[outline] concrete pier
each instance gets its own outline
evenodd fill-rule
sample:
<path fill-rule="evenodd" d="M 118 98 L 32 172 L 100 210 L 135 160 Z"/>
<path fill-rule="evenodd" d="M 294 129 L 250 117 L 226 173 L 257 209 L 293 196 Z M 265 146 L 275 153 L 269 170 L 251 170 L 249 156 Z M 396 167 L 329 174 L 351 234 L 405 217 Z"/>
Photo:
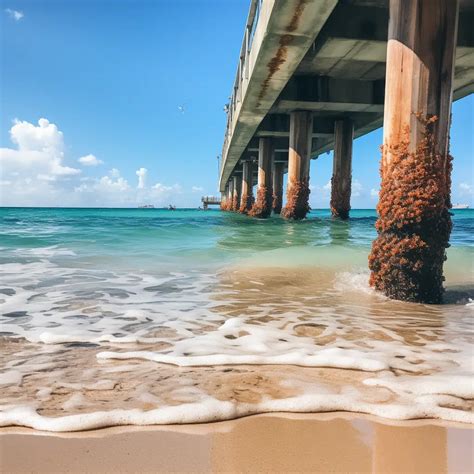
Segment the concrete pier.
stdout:
<path fill-rule="evenodd" d="M 335 140 L 333 160 L 333 173 L 331 181 L 331 194 L 330 207 L 332 215 L 344 219 L 349 218 L 351 190 L 352 168 L 352 147 L 354 127 L 351 119 L 344 119 L 342 120 L 336 120 L 334 132 L 335 136 Z"/>
<path fill-rule="evenodd" d="M 232 211 L 237 212 L 239 211 L 240 205 L 241 190 L 242 184 L 242 176 L 240 175 L 234 175 L 233 180 L 233 185 L 232 206 Z"/>
<path fill-rule="evenodd" d="M 309 111 L 298 111 L 290 113 L 290 128 L 289 143 L 288 166 L 287 202 L 285 207 L 282 211 L 282 216 L 289 219 L 303 219 L 309 211 L 309 196 L 310 192 L 309 185 L 309 173 L 313 123 L 312 113 Z"/>
<path fill-rule="evenodd" d="M 227 117 L 218 187 L 222 192 L 234 175 L 243 172 L 243 162 L 255 153 L 259 153 L 258 194 L 256 202 L 248 212 L 249 216 L 266 217 L 279 209 L 279 170 L 272 173 L 270 147 L 288 172 L 287 202 L 280 214 L 291 219 L 303 219 L 309 211 L 309 179 L 310 159 L 325 159 L 327 151 L 335 150 L 330 207 L 334 216 L 346 219 L 350 214 L 352 141 L 382 126 L 384 130 L 381 172 L 382 178 L 377 226 L 378 236 L 370 255 L 371 285 L 391 297 L 411 301 L 440 302 L 442 293 L 442 266 L 451 226 L 449 215 L 451 158 L 447 149 L 452 101 L 474 93 L 474 0 L 305 0 L 297 1 L 249 0 L 250 6 L 230 98 L 226 107 Z M 249 204 L 241 198 L 240 207 L 244 213 Z M 374 150 L 361 160 L 370 160 L 378 152 Z"/>
<path fill-rule="evenodd" d="M 220 206 L 221 210 L 226 211 L 228 210 L 228 196 L 229 192 L 228 188 L 228 184 L 227 184 L 224 189 L 222 193 L 221 191 L 221 202 Z"/>
<path fill-rule="evenodd" d="M 443 291 L 443 266 L 451 228 L 450 209 L 451 159 L 448 149 L 458 12 L 458 0 L 391 0 L 387 60 L 383 149 L 381 170 L 382 182 L 378 207 L 379 218 L 376 225 L 379 234 L 373 245 L 369 261 L 372 285 L 392 298 L 427 303 L 441 303 Z"/>
<path fill-rule="evenodd" d="M 259 140 L 258 163 L 258 175 L 257 194 L 255 202 L 249 212 L 250 216 L 262 218 L 266 218 L 270 216 L 272 211 L 272 185 L 273 149 L 273 143 L 271 137 L 261 137 Z"/>
<path fill-rule="evenodd" d="M 208 210 L 210 206 L 214 205 L 219 206 L 222 208 L 222 197 L 220 198 L 213 196 L 203 196 L 202 195 L 201 200 L 203 206 L 203 210 Z"/>
<path fill-rule="evenodd" d="M 229 182 L 228 183 L 227 204 L 227 211 L 232 211 L 233 201 L 234 187 L 234 183 L 233 178 L 230 178 Z"/>
<path fill-rule="evenodd" d="M 240 206 L 239 212 L 245 214 L 249 212 L 252 207 L 253 203 L 253 160 L 249 159 L 243 161 L 242 168 L 242 184 Z"/>
<path fill-rule="evenodd" d="M 273 168 L 273 194 L 272 209 L 275 214 L 280 214 L 282 209 L 283 197 L 283 187 L 285 167 L 285 163 L 281 162 L 275 162 Z"/>

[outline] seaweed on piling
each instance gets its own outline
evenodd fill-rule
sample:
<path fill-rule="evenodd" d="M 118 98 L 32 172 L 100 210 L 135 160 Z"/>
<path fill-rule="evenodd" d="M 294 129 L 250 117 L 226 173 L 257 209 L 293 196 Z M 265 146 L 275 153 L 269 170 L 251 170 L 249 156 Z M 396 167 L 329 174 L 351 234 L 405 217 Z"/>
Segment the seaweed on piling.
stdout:
<path fill-rule="evenodd" d="M 310 190 L 309 187 L 309 180 L 305 179 L 295 183 L 288 187 L 287 196 L 287 205 L 282 209 L 281 214 L 284 218 L 297 220 L 304 219 L 310 210 L 309 201 Z"/>
<path fill-rule="evenodd" d="M 270 190 L 265 186 L 260 186 L 257 192 L 257 196 L 255 202 L 252 207 L 248 213 L 249 216 L 262 218 L 266 218 L 271 215 L 272 207 L 272 194 Z"/>
<path fill-rule="evenodd" d="M 242 197 L 241 201 L 241 205 L 239 209 L 239 212 L 243 214 L 247 214 L 250 210 L 252 208 L 253 202 L 253 196 L 248 194 L 244 194 Z"/>
<path fill-rule="evenodd" d="M 350 184 L 345 190 L 341 190 L 339 186 L 335 185 L 339 178 L 336 174 L 331 179 L 331 195 L 330 206 L 331 212 L 333 217 L 338 217 L 342 219 L 348 219 L 350 208 L 351 210 L 350 204 L 351 188 Z"/>
<path fill-rule="evenodd" d="M 409 138 L 404 139 L 398 144 L 391 143 L 381 148 L 384 159 L 389 151 L 391 158 L 389 163 L 382 159 L 381 171 L 382 181 L 379 202 L 377 209 L 379 217 L 375 225 L 379 236 L 373 243 L 368 266 L 371 270 L 370 285 L 390 297 L 401 300 L 428 303 L 440 303 L 443 295 L 443 263 L 446 259 L 446 251 L 452 226 L 450 210 L 451 205 L 450 196 L 452 157 L 448 154 L 444 156 L 437 152 L 437 145 L 433 129 L 438 117 L 426 118 L 417 117 L 424 123 L 423 137 L 414 151 L 409 150 Z M 409 133 L 408 128 L 405 133 L 407 138 Z"/>
<path fill-rule="evenodd" d="M 274 193 L 272 197 L 272 208 L 274 213 L 276 214 L 280 214 L 282 209 L 282 196 L 283 195 Z"/>
<path fill-rule="evenodd" d="M 234 195 L 231 202 L 230 210 L 236 212 L 240 211 L 239 210 L 238 196 L 239 195 L 235 194 Z"/>

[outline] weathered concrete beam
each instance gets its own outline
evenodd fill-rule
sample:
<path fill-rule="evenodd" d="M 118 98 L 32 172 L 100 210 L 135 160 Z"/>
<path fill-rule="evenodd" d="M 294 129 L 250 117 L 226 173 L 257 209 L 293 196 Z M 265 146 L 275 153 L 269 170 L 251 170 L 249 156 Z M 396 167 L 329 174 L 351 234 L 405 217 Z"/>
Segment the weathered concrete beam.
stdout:
<path fill-rule="evenodd" d="M 271 112 L 289 112 L 296 110 L 343 112 L 383 112 L 384 86 L 384 81 L 365 81 L 340 79 L 323 76 L 294 76 L 288 83 L 273 106 Z"/>
<path fill-rule="evenodd" d="M 323 102 L 301 101 L 281 100 L 271 109 L 276 112 L 285 112 L 290 113 L 294 111 L 302 110 L 311 112 L 320 111 L 338 112 L 342 113 L 349 112 L 383 112 L 383 104 L 377 104 L 359 103 L 355 102 L 351 103 L 345 102 Z"/>
<path fill-rule="evenodd" d="M 284 175 L 286 164 L 283 162 L 279 161 L 273 163 L 273 196 L 272 209 L 275 214 L 280 214 L 282 209 L 283 197 L 283 187 Z"/>
<path fill-rule="evenodd" d="M 278 138 L 289 138 L 290 122 L 290 118 L 289 114 L 284 114 L 272 113 L 267 115 L 260 125 L 255 135 L 256 137 L 267 136 Z M 334 132 L 334 124 L 338 117 L 332 116 L 313 116 L 313 125 L 312 138 L 333 138 Z"/>
<path fill-rule="evenodd" d="M 244 77 L 240 86 L 240 99 L 232 113 L 232 120 L 222 155 L 223 164 L 220 179 L 220 187 L 222 190 L 237 163 L 261 121 L 271 107 L 285 85 L 296 69 L 339 0 L 314 0 L 310 2 L 304 0 L 286 1 L 264 0 L 261 9 L 246 67 L 248 71 L 248 77 Z"/>
<path fill-rule="evenodd" d="M 290 138 L 288 163 L 287 203 L 281 213 L 283 217 L 290 219 L 303 219 L 309 211 L 309 173 L 311 153 L 311 133 L 313 125 L 312 122 L 313 118 L 311 113 L 306 111 L 296 111 L 291 113 L 290 120 Z"/>
<path fill-rule="evenodd" d="M 335 142 L 333 158 L 333 172 L 331 182 L 331 194 L 330 207 L 332 215 L 344 219 L 349 217 L 350 206 L 352 169 L 352 146 L 354 130 L 354 123 L 349 119 L 336 121 L 334 133 L 335 137 Z"/>
<path fill-rule="evenodd" d="M 383 104 L 384 100 L 384 91 L 385 85 L 384 80 L 380 80 L 372 81 L 337 78 L 326 76 L 302 75 L 295 75 L 290 80 L 283 90 L 279 97 L 279 100 L 286 100 L 324 102 L 350 102 L 374 104 Z"/>
<path fill-rule="evenodd" d="M 272 207 L 272 184 L 273 152 L 274 154 L 272 139 L 268 137 L 261 137 L 259 141 L 258 170 L 258 186 L 256 200 L 248 214 L 253 217 L 266 218 L 271 215 Z"/>
<path fill-rule="evenodd" d="M 242 186 L 240 206 L 239 212 L 245 214 L 249 212 L 253 204 L 253 161 L 249 159 L 243 162 Z"/>
<path fill-rule="evenodd" d="M 369 258 L 371 273 L 370 284 L 388 296 L 396 299 L 427 303 L 441 303 L 443 291 L 443 267 L 451 229 L 450 208 L 451 160 L 448 149 L 458 12 L 458 0 L 391 0 L 387 60 L 383 149 L 381 169 L 382 181 L 378 207 L 379 218 L 376 225 L 378 233 Z"/>
<path fill-rule="evenodd" d="M 388 9 L 379 3 L 375 6 L 363 6 L 339 2 L 332 14 L 297 69 L 297 74 L 316 74 L 334 77 L 372 80 L 384 78 L 387 46 L 388 20 Z M 474 9 L 465 8 L 460 12 L 457 42 L 458 50 L 463 48 L 474 49 Z M 455 89 L 462 88 L 465 84 L 455 84 Z M 469 0 L 466 5 L 473 5 Z M 472 61 L 470 67 L 474 66 Z"/>
<path fill-rule="evenodd" d="M 272 148 L 273 153 L 282 152 L 286 152 L 288 149 L 288 142 L 289 144 L 288 138 L 282 137 L 267 137 L 271 138 Z M 246 152 L 250 153 L 254 153 L 259 154 L 260 146 L 260 139 L 263 137 L 254 137 L 250 142 Z"/>
<path fill-rule="evenodd" d="M 232 206 L 232 211 L 237 212 L 239 211 L 240 207 L 241 190 L 242 186 L 242 175 L 240 174 L 234 174 L 233 179 L 233 185 Z"/>

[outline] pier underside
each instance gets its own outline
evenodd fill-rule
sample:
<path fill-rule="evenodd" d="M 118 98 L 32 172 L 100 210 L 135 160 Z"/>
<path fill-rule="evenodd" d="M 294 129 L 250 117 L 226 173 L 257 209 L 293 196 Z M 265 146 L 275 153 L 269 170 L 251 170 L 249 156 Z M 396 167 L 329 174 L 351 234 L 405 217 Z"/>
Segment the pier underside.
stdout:
<path fill-rule="evenodd" d="M 220 179 L 221 191 L 235 175 L 243 176 L 245 161 L 256 159 L 259 163 L 256 201 L 248 212 L 246 203 L 240 202 L 242 212 L 254 217 L 269 217 L 273 212 L 289 219 L 304 219 L 309 210 L 311 160 L 330 150 L 334 150 L 330 208 L 334 218 L 348 219 L 350 213 L 352 154 L 352 140 L 384 125 L 384 136 L 381 172 L 382 178 L 377 229 L 379 233 L 370 257 L 371 285 L 392 297 L 416 301 L 439 302 L 442 294 L 442 267 L 451 227 L 449 215 L 451 158 L 448 149 L 451 102 L 474 92 L 474 0 L 322 0 L 311 2 L 278 2 L 263 0 L 258 21 L 249 20 L 230 108 Z M 280 191 L 286 169 L 288 173 L 286 192 Z M 252 41 L 248 36 L 248 27 L 254 32 Z M 286 194 L 286 204 L 281 202 Z"/>

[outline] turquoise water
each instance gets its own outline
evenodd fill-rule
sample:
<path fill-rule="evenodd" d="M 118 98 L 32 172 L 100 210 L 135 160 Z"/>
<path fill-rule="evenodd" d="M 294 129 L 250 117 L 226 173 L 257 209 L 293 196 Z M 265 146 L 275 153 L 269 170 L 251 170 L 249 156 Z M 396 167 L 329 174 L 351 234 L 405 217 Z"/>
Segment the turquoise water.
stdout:
<path fill-rule="evenodd" d="M 268 411 L 358 411 L 399 419 L 426 417 L 472 422 L 472 334 L 474 238 L 474 210 L 453 210 L 453 229 L 446 267 L 446 304 L 433 306 L 391 301 L 369 288 L 367 259 L 375 232 L 375 210 L 353 210 L 349 221 L 332 220 L 328 210 L 314 210 L 304 222 L 289 222 L 278 217 L 262 220 L 211 210 L 1 208 L 0 213 L 0 316 L 3 365 L 0 369 L 0 425 L 17 424 L 52 430 L 92 428 L 112 424 L 142 424 L 208 421 Z M 328 368 L 351 372 L 333 380 L 313 369 Z M 235 384 L 259 402 L 241 403 L 232 390 Z M 282 395 L 274 399 L 272 388 L 282 384 Z M 77 413 L 88 413 L 75 419 L 62 416 Z M 226 364 L 233 369 L 217 369 Z"/>
<path fill-rule="evenodd" d="M 236 267 L 257 268 L 286 267 L 293 269 L 308 268 L 316 273 L 329 269 L 340 272 L 367 273 L 367 259 L 372 241 L 376 235 L 374 228 L 376 214 L 374 210 L 353 210 L 349 221 L 333 220 L 328 210 L 315 210 L 303 222 L 288 222 L 277 216 L 267 220 L 259 220 L 220 211 L 136 209 L 1 208 L 0 213 L 2 232 L 0 239 L 1 254 L 0 259 L 5 298 L 3 313 L 24 314 L 22 318 L 2 317 L 4 331 L 36 339 L 45 328 L 54 329 L 58 334 L 67 335 L 79 328 L 69 311 L 65 302 L 94 298 L 102 307 L 97 308 L 97 317 L 101 318 L 97 331 L 113 330 L 124 335 L 130 331 L 111 323 L 112 319 L 105 316 L 108 311 L 120 317 L 130 308 L 139 309 L 150 294 L 149 288 L 161 288 L 158 299 L 154 300 L 154 305 L 159 304 L 163 312 L 195 311 L 198 318 L 211 289 L 221 283 L 222 274 Z M 448 284 L 467 285 L 472 283 L 474 247 L 474 210 L 453 211 L 453 229 L 448 261 L 445 268 Z M 60 304 L 66 316 L 52 321 L 50 315 Z M 186 304 L 178 299 L 186 296 Z M 81 320 L 81 328 L 89 327 Z"/>
<path fill-rule="evenodd" d="M 288 222 L 278 217 L 265 220 L 257 220 L 234 214 L 217 211 L 138 209 L 60 209 L 0 208 L 2 263 L 28 260 L 43 249 L 52 248 L 51 253 L 60 256 L 68 251 L 75 254 L 74 259 L 68 258 L 69 264 L 88 265 L 94 262 L 114 267 L 169 269 L 173 267 L 181 269 L 199 269 L 255 257 L 272 250 L 298 247 L 302 250 L 320 249 L 326 252 L 339 251 L 341 247 L 360 250 L 367 255 L 372 241 L 376 235 L 374 227 L 376 216 L 375 210 L 352 210 L 351 219 L 345 222 L 331 219 L 329 210 L 313 210 L 306 221 L 298 222 Z M 453 210 L 453 230 L 450 241 L 452 246 L 470 252 L 474 244 L 474 210 Z"/>

